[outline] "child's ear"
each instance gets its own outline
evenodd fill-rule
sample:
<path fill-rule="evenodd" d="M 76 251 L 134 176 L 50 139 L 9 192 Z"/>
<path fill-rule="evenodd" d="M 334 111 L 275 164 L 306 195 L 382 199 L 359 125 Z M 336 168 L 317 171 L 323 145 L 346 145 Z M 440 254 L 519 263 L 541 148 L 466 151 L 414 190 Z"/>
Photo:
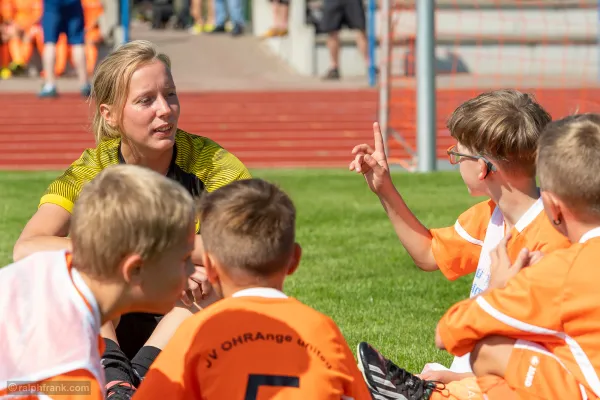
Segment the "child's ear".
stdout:
<path fill-rule="evenodd" d="M 219 282 L 219 274 L 214 260 L 210 254 L 205 251 L 202 256 L 203 262 L 209 282 L 214 285 L 215 283 Z"/>
<path fill-rule="evenodd" d="M 300 262 L 302 253 L 302 249 L 300 245 L 297 243 L 294 244 L 294 249 L 293 254 L 288 267 L 287 274 L 287 275 L 291 275 L 298 269 Z"/>
<path fill-rule="evenodd" d="M 563 204 L 557 196 L 550 192 L 546 191 L 542 191 L 541 195 L 544 206 L 545 211 L 548 217 L 553 223 L 556 226 L 561 225 L 563 218 Z"/>
<path fill-rule="evenodd" d="M 141 277 L 142 273 L 143 265 L 142 258 L 137 254 L 130 254 L 125 257 L 121 262 L 119 268 L 120 273 L 123 280 L 129 284 L 134 283 L 140 284 L 142 279 Z"/>
<path fill-rule="evenodd" d="M 479 170 L 478 177 L 479 180 L 484 180 L 487 176 L 489 173 L 488 167 L 487 163 L 483 160 L 482 159 L 478 159 L 477 161 Z"/>

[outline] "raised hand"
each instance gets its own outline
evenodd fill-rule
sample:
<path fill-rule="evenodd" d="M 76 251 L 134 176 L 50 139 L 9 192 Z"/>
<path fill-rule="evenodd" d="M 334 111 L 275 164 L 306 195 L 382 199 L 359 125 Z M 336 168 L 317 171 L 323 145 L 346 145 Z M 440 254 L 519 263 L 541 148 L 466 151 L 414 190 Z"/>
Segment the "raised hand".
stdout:
<path fill-rule="evenodd" d="M 349 171 L 355 171 L 358 173 L 362 173 L 369 187 L 373 192 L 378 194 L 383 190 L 389 187 L 393 186 L 385 153 L 383 137 L 378 123 L 373 123 L 374 143 L 374 149 L 367 144 L 361 144 L 354 147 L 352 151 L 354 159 L 349 166 Z"/>

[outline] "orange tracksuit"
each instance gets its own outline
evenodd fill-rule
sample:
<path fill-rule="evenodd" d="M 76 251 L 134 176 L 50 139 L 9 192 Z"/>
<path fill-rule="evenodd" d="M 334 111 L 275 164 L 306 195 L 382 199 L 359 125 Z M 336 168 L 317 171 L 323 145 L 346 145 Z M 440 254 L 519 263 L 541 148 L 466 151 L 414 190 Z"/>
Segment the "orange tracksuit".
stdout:
<path fill-rule="evenodd" d="M 491 262 L 489 254 L 506 234 L 506 229 L 503 216 L 500 210 L 491 199 L 477 204 L 461 214 L 453 226 L 430 230 L 433 238 L 432 252 L 440 270 L 450 281 L 475 272 L 471 291 L 471 298 L 488 289 Z M 544 212 L 542 202 L 539 198 L 520 218 L 510 232 L 512 236 L 506 245 L 510 256 L 513 260 L 523 248 L 546 253 L 570 246 L 569 241 L 554 228 Z M 431 399 L 481 400 L 482 396 L 475 376 L 457 381 L 450 382 L 442 393 L 436 392 Z M 450 369 L 455 372 L 471 372 L 468 353 L 455 358 Z"/>
<path fill-rule="evenodd" d="M 33 41 L 37 33 L 37 26 L 42 16 L 42 10 L 43 6 L 41 0 L 4 0 L 2 3 L 2 20 L 14 23 L 19 32 L 8 39 L 8 47 L 11 59 L 16 64 L 22 66 L 27 65 L 32 55 L 33 49 Z M 41 45 L 38 40 L 38 50 Z"/>
<path fill-rule="evenodd" d="M 597 264 L 600 254 L 600 227 L 588 232 L 576 243 L 565 249 L 558 250 L 547 255 L 536 264 L 521 271 L 502 289 L 495 289 L 474 298 L 460 302 L 452 307 L 442 318 L 439 325 L 439 333 L 446 349 L 457 356 L 468 353 L 480 339 L 490 335 L 506 336 L 517 340 L 503 381 L 493 377 L 483 377 L 478 379 L 479 386 L 489 400 L 514 398 L 542 399 L 583 399 L 600 397 L 600 291 L 597 287 L 600 274 Z"/>

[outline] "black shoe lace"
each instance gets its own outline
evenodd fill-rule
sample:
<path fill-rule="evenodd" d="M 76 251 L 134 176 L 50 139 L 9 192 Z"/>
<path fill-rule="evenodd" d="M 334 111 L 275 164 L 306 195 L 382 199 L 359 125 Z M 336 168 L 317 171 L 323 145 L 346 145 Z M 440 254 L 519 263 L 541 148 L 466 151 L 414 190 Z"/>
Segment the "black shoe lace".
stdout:
<path fill-rule="evenodd" d="M 446 387 L 442 382 L 422 380 L 413 374 L 399 367 L 392 362 L 388 360 L 386 362 L 386 368 L 388 372 L 388 378 L 396 387 L 398 393 L 406 397 L 410 400 L 428 400 L 433 392 L 437 390 L 442 390 Z"/>

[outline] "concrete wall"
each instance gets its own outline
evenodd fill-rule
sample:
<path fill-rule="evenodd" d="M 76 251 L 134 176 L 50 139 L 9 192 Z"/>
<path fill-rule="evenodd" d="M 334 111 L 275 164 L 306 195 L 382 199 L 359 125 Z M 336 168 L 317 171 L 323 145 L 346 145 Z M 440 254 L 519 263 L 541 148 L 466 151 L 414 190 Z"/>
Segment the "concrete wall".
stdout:
<path fill-rule="evenodd" d="M 513 74 L 525 75 L 560 76 L 571 75 L 593 80 L 598 74 L 599 55 L 597 41 L 599 32 L 598 13 L 596 9 L 559 8 L 530 9 L 458 8 L 444 8 L 438 9 L 436 15 L 437 57 L 438 71 L 443 74 L 457 68 L 460 72 L 484 75 Z M 299 72 L 306 75 L 323 75 L 329 66 L 329 57 L 323 36 L 314 34 L 314 28 L 305 25 L 305 0 L 295 0 L 291 2 L 290 18 L 292 29 L 287 39 L 268 39 L 265 44 L 269 50 L 278 55 Z M 367 68 L 355 45 L 353 32 L 343 31 L 340 55 L 340 71 L 343 76 L 365 76 Z M 404 38 L 413 35 L 416 30 L 416 16 L 413 10 L 404 10 L 393 13 L 394 38 Z M 268 0 L 255 0 L 253 14 L 256 35 L 268 28 L 271 18 Z M 399 45 L 393 49 L 393 73 L 403 75 L 407 72 L 407 55 L 412 51 L 407 46 Z M 376 28 L 379 32 L 379 15 Z"/>

